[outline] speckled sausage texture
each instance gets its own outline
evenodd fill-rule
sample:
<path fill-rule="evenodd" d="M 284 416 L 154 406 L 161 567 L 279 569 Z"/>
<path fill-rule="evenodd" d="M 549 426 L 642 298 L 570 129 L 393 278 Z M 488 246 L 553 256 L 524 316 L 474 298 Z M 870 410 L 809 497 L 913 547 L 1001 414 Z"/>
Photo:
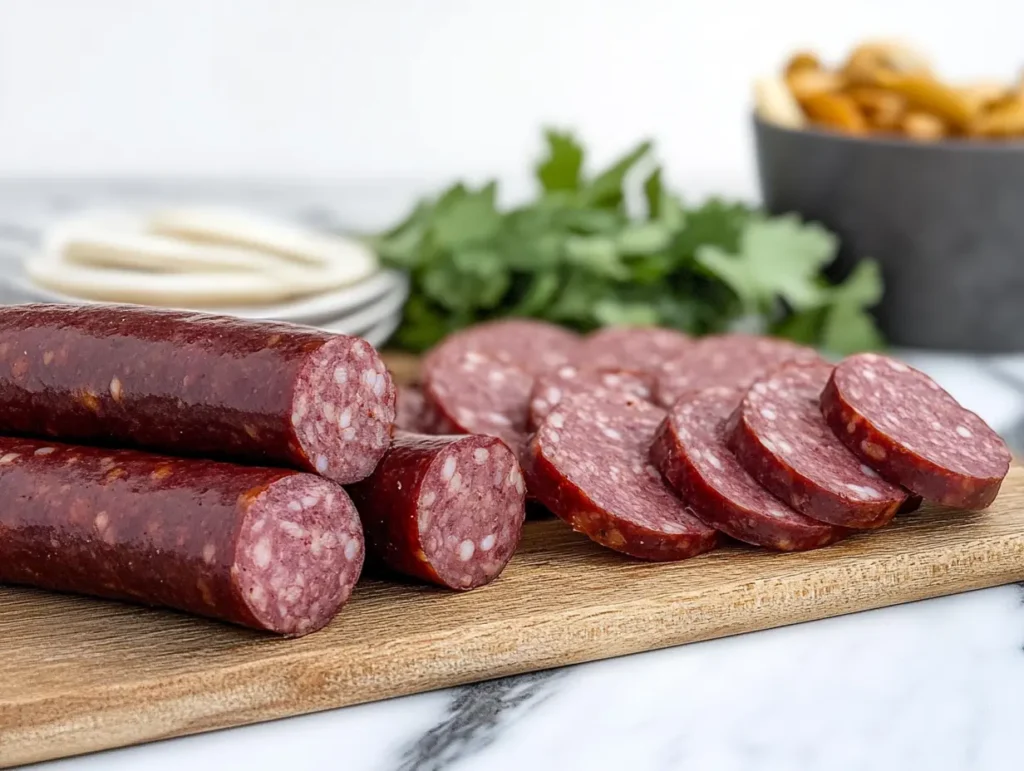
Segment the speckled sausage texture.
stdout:
<path fill-rule="evenodd" d="M 845 527 L 867 529 L 880 527 L 890 522 L 907 500 L 907 492 L 897 485 L 887 482 L 858 458 L 835 436 L 821 415 L 820 396 L 832 372 L 832 367 L 826 363 L 805 365 L 788 365 L 754 382 L 731 417 L 727 431 L 729 446 L 744 469 L 773 494 L 801 513 L 818 520 Z"/>
<path fill-rule="evenodd" d="M 644 371 L 618 369 L 582 370 L 572 366 L 564 366 L 550 373 L 536 376 L 530 395 L 527 425 L 530 431 L 535 430 L 555 406 L 568 395 L 596 391 L 601 393 L 616 392 L 633 396 L 650 402 L 654 379 Z"/>
<path fill-rule="evenodd" d="M 422 431 L 434 434 L 457 433 L 485 434 L 502 438 L 518 455 L 525 445 L 528 431 L 528 404 L 535 377 L 568 364 L 579 345 L 579 337 L 565 329 L 542 322 L 520 319 L 512 319 L 479 324 L 448 337 L 426 355 L 422 365 L 423 390 L 425 405 Z"/>
<path fill-rule="evenodd" d="M 397 390 L 395 428 L 411 432 L 419 432 L 426 426 L 424 397 L 420 389 L 410 386 L 398 386 Z"/>
<path fill-rule="evenodd" d="M 367 477 L 389 445 L 395 413 L 395 388 L 377 352 L 363 340 L 294 325 L 249 321 L 229 317 L 123 306 L 22 305 L 0 308 L 0 432 L 115 443 L 181 454 L 244 460 L 311 470 L 342 484 Z"/>
<path fill-rule="evenodd" d="M 653 397 L 657 404 L 669 409 L 685 393 L 711 387 L 747 387 L 757 378 L 786 362 L 818 362 L 822 359 L 813 349 L 780 339 L 740 334 L 725 334 L 703 337 L 671 359 L 666 361 L 659 371 Z"/>
<path fill-rule="evenodd" d="M 364 523 L 369 560 L 401 573 L 459 591 L 471 589 L 492 581 L 502 572 L 519 542 L 525 514 L 525 484 L 516 455 L 499 439 L 488 436 L 428 436 L 398 431 L 391 448 L 370 478 L 348 488 Z"/>
<path fill-rule="evenodd" d="M 172 608 L 249 627 L 297 637 L 325 626 L 349 597 L 361 571 L 364 557 L 363 535 L 356 509 L 342 487 L 313 474 L 195 459 L 173 458 L 134 451 L 74 446 L 43 441 L 0 437 L 0 562 L 0 581 Z"/>
<path fill-rule="evenodd" d="M 694 340 L 683 333 L 670 329 L 654 327 L 606 327 L 593 332 L 585 338 L 574 357 L 575 364 L 581 369 L 622 369 L 643 372 L 653 375 L 657 374 L 665 363 L 673 360 L 687 351 L 694 344 Z"/>
<path fill-rule="evenodd" d="M 832 431 L 852 452 L 884 478 L 936 503 L 968 509 L 983 509 L 995 500 L 1012 458 L 1004 442 L 978 415 L 964 408 L 928 376 L 892 358 L 870 353 L 845 358 L 835 369 L 821 396 L 820 409 Z"/>
<path fill-rule="evenodd" d="M 848 534 L 849 530 L 817 521 L 799 513 L 772 495 L 742 468 L 726 446 L 725 424 L 741 399 L 743 390 L 720 387 L 714 387 L 688 394 L 679 400 L 662 423 L 651 448 L 651 458 L 669 484 L 706 524 L 740 541 L 780 551 L 797 551 L 817 548 L 833 543 Z"/>
<path fill-rule="evenodd" d="M 572 362 L 581 343 L 579 336 L 559 326 L 540 321 L 525 319 L 504 319 L 478 324 L 448 336 L 426 354 L 423 364 L 423 372 L 430 371 L 452 357 L 459 358 L 469 351 L 487 355 L 503 364 L 516 366 L 531 375 L 535 375 L 551 371 Z"/>
<path fill-rule="evenodd" d="M 665 411 L 640 400 L 620 394 L 605 395 L 588 393 L 568 397 L 547 415 L 530 442 L 524 457 L 524 468 L 530 493 L 578 532 L 607 547 L 635 557 L 652 560 L 681 560 L 710 550 L 717 544 L 716 532 L 698 519 L 668 488 L 648 458 L 649 447 Z"/>

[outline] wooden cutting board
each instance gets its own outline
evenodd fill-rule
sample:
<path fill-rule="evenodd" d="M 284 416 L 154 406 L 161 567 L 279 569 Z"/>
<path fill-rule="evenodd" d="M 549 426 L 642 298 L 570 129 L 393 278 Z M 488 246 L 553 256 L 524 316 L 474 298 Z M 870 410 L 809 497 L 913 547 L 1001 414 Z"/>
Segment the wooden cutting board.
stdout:
<path fill-rule="evenodd" d="M 363 579 L 350 603 L 325 630 L 299 640 L 284 640 L 176 613 L 17 588 L 0 588 L 0 767 L 243 724 L 806 621 L 1011 582 L 1024 579 L 1024 468 L 1014 465 L 994 506 L 984 513 L 967 513 L 927 507 L 876 533 L 862 534 L 817 552 L 784 555 L 733 545 L 679 564 L 651 564 L 630 560 L 597 546 L 556 520 L 527 523 L 522 546 L 499 581 L 468 594 L 454 594 L 433 588 Z"/>
<path fill-rule="evenodd" d="M 327 629 L 299 640 L 282 640 L 179 614 L 17 588 L 0 588 L 0 765 L 23 763 L 259 721 L 849 613 L 1024 579 L 1024 468 L 1014 466 L 995 505 L 984 513 L 966 513 L 927 507 L 881 531 L 860 535 L 820 551 L 782 555 L 733 545 L 679 564 L 648 564 L 629 560 L 596 546 L 555 520 L 527 524 L 523 545 L 499 581 L 471 593 L 453 594 L 424 587 L 364 580 L 350 603 Z"/>

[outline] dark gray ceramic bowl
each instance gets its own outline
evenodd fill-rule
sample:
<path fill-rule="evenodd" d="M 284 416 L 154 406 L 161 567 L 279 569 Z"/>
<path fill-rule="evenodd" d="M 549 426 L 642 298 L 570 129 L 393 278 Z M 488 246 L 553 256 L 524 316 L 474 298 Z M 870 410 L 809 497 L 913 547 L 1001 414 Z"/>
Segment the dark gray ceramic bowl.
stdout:
<path fill-rule="evenodd" d="M 836 275 L 844 276 L 859 257 L 870 256 L 880 261 L 887 292 L 876 314 L 892 344 L 978 351 L 1024 351 L 1024 144 L 954 142 L 923 144 L 893 139 L 855 138 L 820 131 L 784 129 L 754 118 L 760 185 L 766 208 L 773 213 L 794 212 L 824 225 L 839 235 L 842 245 Z"/>

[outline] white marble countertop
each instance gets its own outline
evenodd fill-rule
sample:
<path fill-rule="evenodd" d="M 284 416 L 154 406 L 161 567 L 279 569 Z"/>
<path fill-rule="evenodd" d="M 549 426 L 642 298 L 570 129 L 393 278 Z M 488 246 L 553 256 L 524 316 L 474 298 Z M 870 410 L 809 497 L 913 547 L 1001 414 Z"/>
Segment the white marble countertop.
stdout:
<path fill-rule="evenodd" d="M 1024 587 L 1012 585 L 687 646 L 102 753 L 43 764 L 39 768 L 72 771 L 328 768 L 348 771 L 510 769 L 716 769 L 830 769 L 1017 770 L 1024 754 Z M 981 357 L 898 351 L 908 361 L 933 375 L 969 408 L 978 412 L 1009 440 L 1017 453 L 1024 451 L 1024 357 Z M 48 204 L 30 207 L 9 185 L 0 187 L 0 254 L 23 248 L 46 211 L 77 206 L 82 192 L 63 197 L 60 184 L 51 183 Z M 329 207 L 317 209 L 314 216 L 331 218 Z"/>

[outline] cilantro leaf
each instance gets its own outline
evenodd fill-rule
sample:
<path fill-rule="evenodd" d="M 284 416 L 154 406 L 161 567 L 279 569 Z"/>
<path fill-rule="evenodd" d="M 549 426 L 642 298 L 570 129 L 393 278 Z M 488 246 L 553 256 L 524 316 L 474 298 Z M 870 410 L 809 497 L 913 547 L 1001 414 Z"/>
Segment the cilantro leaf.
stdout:
<path fill-rule="evenodd" d="M 447 248 L 454 248 L 482 242 L 496 235 L 501 225 L 502 219 L 495 206 L 496 183 L 491 182 L 478 191 L 473 192 L 461 187 L 454 189 L 440 200 L 435 208 L 432 231 L 433 236 L 439 246 Z"/>
<path fill-rule="evenodd" d="M 662 210 L 662 204 L 663 190 L 661 177 L 662 169 L 658 165 L 645 180 L 643 186 L 644 195 L 647 207 L 647 215 L 649 220 L 655 220 L 660 218 Z"/>
<path fill-rule="evenodd" d="M 706 245 L 697 247 L 696 258 L 699 263 L 733 289 L 748 312 L 771 314 L 778 298 L 785 300 L 792 309 L 800 311 L 820 306 L 829 296 L 819 277 L 822 268 L 834 259 L 837 245 L 835 237 L 819 226 L 802 224 L 798 219 L 788 216 L 772 219 L 751 219 L 741 231 L 737 253 L 731 254 L 719 247 Z"/>
<path fill-rule="evenodd" d="M 584 203 L 589 206 L 608 209 L 617 209 L 621 206 L 624 199 L 623 185 L 627 174 L 633 168 L 635 164 L 648 154 L 652 147 L 652 143 L 645 140 L 591 180 L 582 191 Z"/>
<path fill-rule="evenodd" d="M 547 156 L 536 166 L 536 174 L 544 191 L 549 192 L 566 190 L 574 191 L 580 188 L 584 154 L 584 149 L 575 139 L 571 133 L 549 129 L 544 132 L 548 150 Z"/>
<path fill-rule="evenodd" d="M 881 276 L 877 263 L 872 260 L 862 260 L 844 282 L 831 290 L 832 303 L 825 318 L 821 334 L 821 343 L 826 350 L 842 355 L 863 350 L 878 350 L 884 348 L 884 339 L 867 309 L 876 305 L 881 298 L 883 289 Z"/>

